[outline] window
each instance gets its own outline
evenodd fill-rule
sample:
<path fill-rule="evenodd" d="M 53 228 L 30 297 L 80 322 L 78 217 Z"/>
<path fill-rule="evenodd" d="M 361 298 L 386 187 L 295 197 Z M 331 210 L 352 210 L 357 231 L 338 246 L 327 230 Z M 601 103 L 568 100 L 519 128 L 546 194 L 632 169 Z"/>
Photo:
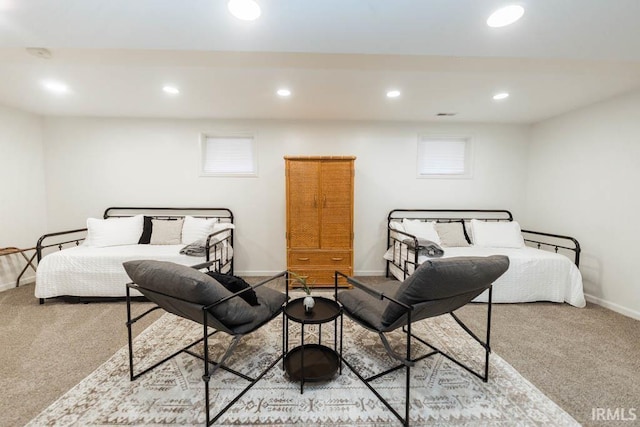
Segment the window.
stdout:
<path fill-rule="evenodd" d="M 449 137 L 429 137 L 421 136 L 418 141 L 417 158 L 417 174 L 419 178 L 471 178 L 471 143 L 469 138 Z"/>
<path fill-rule="evenodd" d="M 203 135 L 201 141 L 202 154 L 201 173 L 204 176 L 244 176 L 253 177 L 257 176 L 257 158 L 255 137 L 246 135 L 234 136 L 219 136 Z"/>

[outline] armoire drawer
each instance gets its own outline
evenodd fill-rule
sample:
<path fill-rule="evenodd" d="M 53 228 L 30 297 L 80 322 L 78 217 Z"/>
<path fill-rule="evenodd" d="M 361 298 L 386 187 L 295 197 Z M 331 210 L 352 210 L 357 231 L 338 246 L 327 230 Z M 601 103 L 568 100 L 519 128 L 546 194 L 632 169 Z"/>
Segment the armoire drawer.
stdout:
<path fill-rule="evenodd" d="M 342 266 L 347 267 L 351 265 L 351 251 L 290 251 L 288 257 L 288 266 L 325 266 L 338 267 Z"/>
<path fill-rule="evenodd" d="M 334 287 L 334 275 L 336 270 L 340 271 L 340 272 L 350 276 L 352 275 L 352 270 L 350 266 L 346 268 L 324 269 L 309 269 L 291 268 L 290 270 L 299 275 L 307 278 L 307 282 L 310 287 Z M 345 278 L 340 275 L 338 283 L 339 286 L 349 286 Z M 298 287 L 294 285 L 293 288 Z"/>

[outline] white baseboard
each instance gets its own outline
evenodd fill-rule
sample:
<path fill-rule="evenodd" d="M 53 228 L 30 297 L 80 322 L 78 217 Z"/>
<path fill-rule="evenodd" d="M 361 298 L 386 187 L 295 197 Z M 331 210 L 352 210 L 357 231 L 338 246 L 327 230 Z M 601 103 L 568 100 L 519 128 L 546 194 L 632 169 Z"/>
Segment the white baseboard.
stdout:
<path fill-rule="evenodd" d="M 13 288 L 15 288 L 16 283 L 14 279 L 13 281 L 2 283 L 0 283 L 0 292 Z M 35 281 L 35 275 L 32 276 L 22 277 L 20 281 L 21 286 L 25 284 L 32 283 Z"/>
<path fill-rule="evenodd" d="M 362 270 L 360 271 L 355 271 L 354 274 L 356 276 L 385 276 L 386 272 L 385 270 Z"/>
<path fill-rule="evenodd" d="M 611 310 L 624 315 L 635 319 L 640 321 L 640 312 L 627 308 L 615 303 L 610 302 L 594 296 L 585 293 L 585 299 L 589 302 L 596 304 Z"/>

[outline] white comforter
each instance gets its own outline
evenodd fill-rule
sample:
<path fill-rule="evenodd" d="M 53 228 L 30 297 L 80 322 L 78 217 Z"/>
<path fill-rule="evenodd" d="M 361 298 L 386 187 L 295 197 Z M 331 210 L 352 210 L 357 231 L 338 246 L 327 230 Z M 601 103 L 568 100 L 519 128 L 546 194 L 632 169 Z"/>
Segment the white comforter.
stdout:
<path fill-rule="evenodd" d="M 204 262 L 206 258 L 183 255 L 179 253 L 185 245 L 153 245 L 144 244 L 140 245 L 113 246 L 109 247 L 94 247 L 82 245 L 51 253 L 43 257 L 37 268 L 35 294 L 36 298 L 48 298 L 65 295 L 74 296 L 99 297 L 119 297 L 126 296 L 126 283 L 131 281 L 124 269 L 122 263 L 131 260 L 149 259 L 163 261 L 168 261 L 185 265 L 193 265 Z M 228 260 L 232 258 L 232 250 L 229 246 L 222 251 L 229 251 Z M 135 291 L 131 294 L 140 295 Z M 218 252 L 216 258 L 220 258 Z"/>
<path fill-rule="evenodd" d="M 509 256 L 510 265 L 507 271 L 493 284 L 493 302 L 506 303 L 543 301 L 566 302 L 577 307 L 584 307 L 586 304 L 583 291 L 582 277 L 576 266 L 567 256 L 529 247 L 521 248 L 491 248 L 470 246 L 472 247 L 453 247 L 443 248 L 445 252 L 443 257 L 476 256 L 487 256 L 497 254 Z M 403 272 L 390 264 L 390 270 L 399 280 L 403 280 Z M 489 293 L 485 292 L 473 301 L 486 301 Z M 385 255 L 385 259 L 392 260 L 394 256 L 391 248 Z M 429 257 L 419 256 L 419 263 L 424 262 Z M 396 263 L 401 252 L 396 250 Z M 403 250 L 402 259 L 406 259 L 407 253 Z M 409 251 L 411 258 L 414 252 Z"/>

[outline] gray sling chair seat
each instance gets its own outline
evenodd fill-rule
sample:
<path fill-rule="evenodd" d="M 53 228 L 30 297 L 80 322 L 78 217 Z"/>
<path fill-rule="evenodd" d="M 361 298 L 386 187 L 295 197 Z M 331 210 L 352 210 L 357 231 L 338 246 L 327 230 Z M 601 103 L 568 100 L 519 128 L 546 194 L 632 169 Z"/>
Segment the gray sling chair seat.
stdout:
<path fill-rule="evenodd" d="M 487 382 L 488 376 L 490 341 L 492 283 L 508 269 L 509 260 L 506 256 L 496 255 L 487 257 L 465 257 L 432 259 L 425 262 L 410 276 L 404 282 L 392 281 L 375 285 L 366 285 L 337 271 L 334 275 L 345 277 L 355 288 L 338 293 L 338 298 L 346 314 L 359 325 L 378 334 L 389 356 L 402 363 L 365 379 L 347 360 L 343 359 L 346 364 L 404 425 L 409 425 L 410 395 L 410 368 L 418 361 L 436 354 L 440 354 Z M 484 373 L 480 374 L 415 335 L 411 331 L 411 324 L 424 319 L 439 316 L 447 313 L 476 341 L 485 349 L 485 362 Z M 482 341 L 452 312 L 465 305 L 486 290 L 489 291 L 486 332 L 486 340 Z M 371 384 L 372 381 L 397 370 L 405 367 L 405 412 L 403 417 L 379 393 Z M 406 355 L 399 354 L 392 349 L 385 334 L 400 328 L 406 335 Z M 411 350 L 412 338 L 430 348 L 431 352 L 411 359 Z"/>
<path fill-rule="evenodd" d="M 181 353 L 187 353 L 204 361 L 204 371 L 206 424 L 211 425 L 274 366 L 283 358 L 281 354 L 263 371 L 254 378 L 225 366 L 225 362 L 230 356 L 242 337 L 260 328 L 281 313 L 287 296 L 283 293 L 262 285 L 283 276 L 286 284 L 287 272 L 283 272 L 257 284 L 234 293 L 228 290 L 216 280 L 199 270 L 210 267 L 215 261 L 189 267 L 168 262 L 145 260 L 124 262 L 124 268 L 134 283 L 127 284 L 127 324 L 128 330 L 130 377 L 132 381 Z M 150 312 L 158 308 L 203 325 L 203 333 L 202 337 L 139 373 L 134 374 L 132 325 Z M 210 419 L 209 382 L 218 367 L 249 381 L 249 385 L 237 395 L 219 412 Z M 234 337 L 219 361 L 213 361 L 209 359 L 208 339 L 217 332 L 224 332 Z M 131 317 L 130 288 L 138 291 L 157 306 L 134 318 Z M 259 305 L 252 306 L 239 296 L 246 292 L 255 292 Z M 196 353 L 190 349 L 203 342 L 203 355 Z M 213 328 L 214 332 L 209 332 L 209 328 Z M 210 364 L 214 367 L 210 371 Z"/>

